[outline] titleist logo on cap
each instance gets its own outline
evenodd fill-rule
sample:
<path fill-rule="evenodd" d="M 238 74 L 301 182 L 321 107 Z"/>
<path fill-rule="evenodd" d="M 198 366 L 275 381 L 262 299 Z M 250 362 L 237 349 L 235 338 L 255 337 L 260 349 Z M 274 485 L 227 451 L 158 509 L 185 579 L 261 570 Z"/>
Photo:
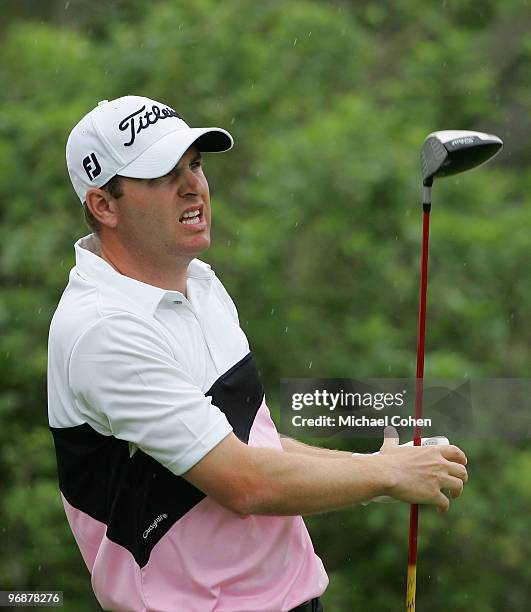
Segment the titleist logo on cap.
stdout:
<path fill-rule="evenodd" d="M 173 117 L 184 119 L 170 107 L 161 107 L 153 105 L 150 110 L 146 110 L 146 105 L 144 105 L 126 117 L 120 122 L 118 127 L 122 131 L 130 130 L 130 140 L 124 143 L 124 146 L 131 146 L 134 142 L 137 134 L 151 125 L 154 125 L 157 121 Z M 143 110 L 145 112 L 142 116 Z"/>

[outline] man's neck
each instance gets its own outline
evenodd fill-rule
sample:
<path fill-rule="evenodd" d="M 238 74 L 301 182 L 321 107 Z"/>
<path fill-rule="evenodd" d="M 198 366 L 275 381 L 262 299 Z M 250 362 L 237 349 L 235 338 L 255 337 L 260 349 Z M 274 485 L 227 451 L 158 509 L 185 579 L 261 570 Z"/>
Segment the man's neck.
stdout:
<path fill-rule="evenodd" d="M 155 265 L 150 262 L 144 257 L 140 257 L 135 258 L 129 255 L 125 249 L 116 247 L 112 248 L 100 241 L 99 255 L 119 273 L 144 283 L 152 285 L 163 289 L 181 292 L 186 297 L 186 283 L 189 261 L 174 261 L 165 268 L 159 264 Z"/>

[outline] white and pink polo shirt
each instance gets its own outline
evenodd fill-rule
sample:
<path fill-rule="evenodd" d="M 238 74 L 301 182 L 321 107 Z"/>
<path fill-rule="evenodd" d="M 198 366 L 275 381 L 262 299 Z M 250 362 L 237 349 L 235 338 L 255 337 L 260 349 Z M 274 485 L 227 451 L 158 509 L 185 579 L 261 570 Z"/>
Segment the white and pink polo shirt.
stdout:
<path fill-rule="evenodd" d="M 249 446 L 281 448 L 279 437 L 268 410 L 255 361 L 229 295 L 208 265 L 193 259 L 188 268 L 187 297 L 176 291 L 166 291 L 120 274 L 99 256 L 98 238 L 92 234 L 75 243 L 76 262 L 51 323 L 49 339 L 48 389 L 49 421 L 56 448 L 61 493 L 68 520 L 92 578 L 94 592 L 104 610 L 179 612 L 282 612 L 323 593 L 329 581 L 301 516 L 239 516 L 213 500 L 180 477 L 232 431 Z"/>

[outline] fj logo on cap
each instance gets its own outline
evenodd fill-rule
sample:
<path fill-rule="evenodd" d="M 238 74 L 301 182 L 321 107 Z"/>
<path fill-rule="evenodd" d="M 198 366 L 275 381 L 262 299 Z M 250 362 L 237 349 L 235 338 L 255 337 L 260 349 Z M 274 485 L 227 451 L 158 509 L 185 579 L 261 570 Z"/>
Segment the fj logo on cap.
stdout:
<path fill-rule="evenodd" d="M 88 177 L 91 181 L 101 173 L 101 167 L 98 161 L 94 152 L 91 153 L 91 154 L 85 157 L 82 162 L 83 167 Z"/>
<path fill-rule="evenodd" d="M 124 143 L 124 146 L 131 146 L 134 142 L 137 134 L 141 131 L 156 123 L 159 119 L 162 120 L 172 117 L 176 117 L 182 119 L 174 110 L 168 107 L 161 108 L 155 105 L 154 105 L 142 115 L 141 114 L 146 108 L 145 104 L 143 106 L 123 119 L 118 126 L 121 131 L 130 130 L 130 140 Z"/>

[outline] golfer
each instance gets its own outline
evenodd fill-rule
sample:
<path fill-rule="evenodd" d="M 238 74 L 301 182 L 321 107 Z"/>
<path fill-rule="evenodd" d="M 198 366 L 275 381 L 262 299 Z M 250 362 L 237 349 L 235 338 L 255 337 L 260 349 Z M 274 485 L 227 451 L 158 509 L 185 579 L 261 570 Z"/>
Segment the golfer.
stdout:
<path fill-rule="evenodd" d="M 458 498 L 467 479 L 465 454 L 455 446 L 400 448 L 397 437 L 387 437 L 379 454 L 354 456 L 347 452 L 311 447 L 279 435 L 269 413 L 255 358 L 239 325 L 235 305 L 210 266 L 197 258 L 210 246 L 211 204 L 202 153 L 227 151 L 234 144 L 231 135 L 221 128 L 190 128 L 172 107 L 143 97 L 127 96 L 97 104 L 72 130 L 66 148 L 68 172 L 93 233 L 75 242 L 76 262 L 51 323 L 49 341 L 48 395 L 49 420 L 55 443 L 61 495 L 69 523 L 90 574 L 93 590 L 103 610 L 186 612 L 270 612 L 322 610 L 319 598 L 328 586 L 327 574 L 315 551 L 301 515 L 334 510 L 385 495 L 407 502 L 434 504 L 443 512 L 450 503 L 441 488 Z"/>

